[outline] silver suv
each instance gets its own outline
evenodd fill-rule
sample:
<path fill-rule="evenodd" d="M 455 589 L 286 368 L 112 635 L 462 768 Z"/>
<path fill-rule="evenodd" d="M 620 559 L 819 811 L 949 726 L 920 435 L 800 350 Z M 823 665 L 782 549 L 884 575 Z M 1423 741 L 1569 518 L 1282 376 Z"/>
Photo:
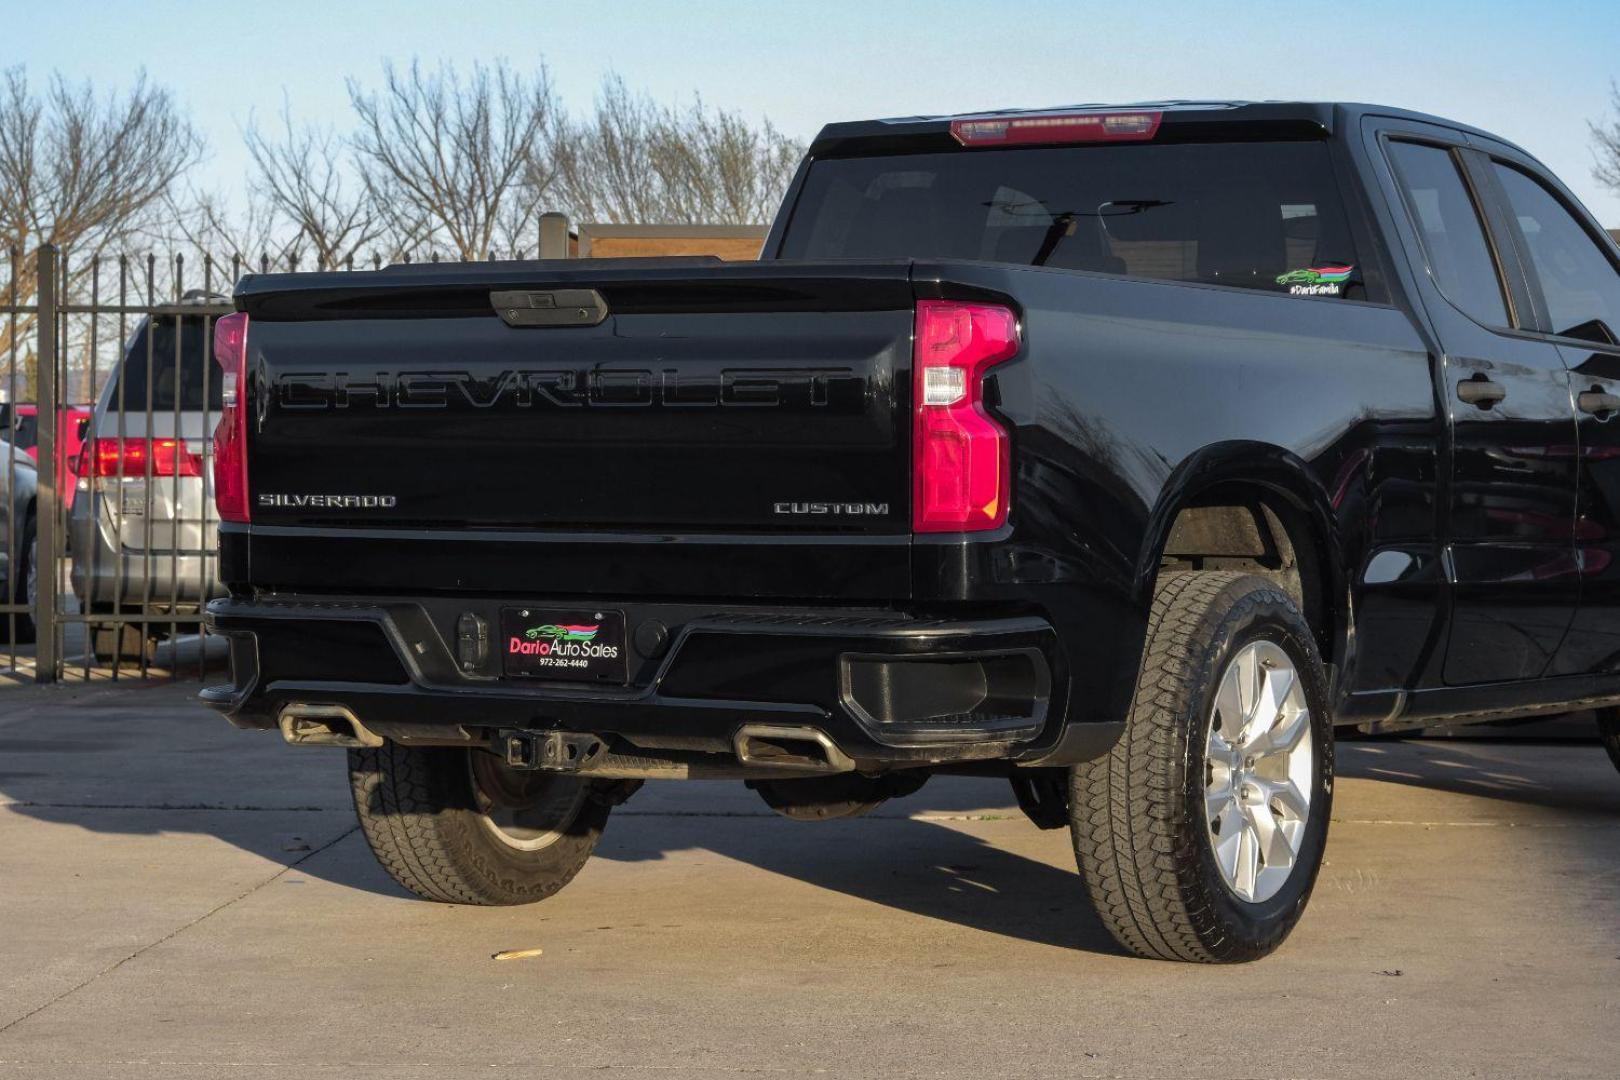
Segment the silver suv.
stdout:
<path fill-rule="evenodd" d="M 212 497 L 211 436 L 221 408 L 220 373 L 211 358 L 210 333 L 224 299 L 191 293 L 172 313 L 157 313 L 143 320 L 129 340 L 115 373 L 103 389 L 86 432 L 75 496 L 69 518 L 73 588 L 85 613 L 109 615 L 109 622 L 90 624 L 91 647 L 98 660 L 113 660 L 148 655 L 156 642 L 187 625 L 169 620 L 197 616 L 206 600 L 220 595 L 215 554 L 217 526 Z"/>

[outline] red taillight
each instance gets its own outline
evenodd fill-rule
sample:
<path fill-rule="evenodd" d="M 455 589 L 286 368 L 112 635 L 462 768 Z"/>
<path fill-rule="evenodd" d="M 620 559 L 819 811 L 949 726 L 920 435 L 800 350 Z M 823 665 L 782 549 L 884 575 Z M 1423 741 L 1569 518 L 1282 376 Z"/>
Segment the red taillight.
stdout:
<path fill-rule="evenodd" d="M 192 477 L 201 475 L 202 456 L 183 441 L 172 438 L 106 437 L 96 439 L 89 449 L 89 472 L 97 478 Z"/>
<path fill-rule="evenodd" d="M 214 356 L 221 368 L 222 411 L 213 435 L 214 445 L 213 472 L 215 501 L 220 521 L 245 523 L 250 520 L 248 491 L 246 341 L 249 315 L 240 311 L 218 318 L 214 334 Z"/>
<path fill-rule="evenodd" d="M 1006 521 L 1010 483 L 1009 434 L 986 410 L 983 402 L 984 376 L 989 368 L 1012 357 L 1019 348 L 1017 320 L 1011 309 L 996 305 L 924 299 L 917 304 L 914 347 L 914 454 L 913 529 L 917 532 L 957 532 L 996 529 Z"/>
<path fill-rule="evenodd" d="M 965 146 L 996 146 L 1099 142 L 1144 141 L 1154 138 L 1162 118 L 1162 112 L 1154 110 L 1124 112 L 1056 114 L 972 118 L 951 121 L 951 135 Z"/>

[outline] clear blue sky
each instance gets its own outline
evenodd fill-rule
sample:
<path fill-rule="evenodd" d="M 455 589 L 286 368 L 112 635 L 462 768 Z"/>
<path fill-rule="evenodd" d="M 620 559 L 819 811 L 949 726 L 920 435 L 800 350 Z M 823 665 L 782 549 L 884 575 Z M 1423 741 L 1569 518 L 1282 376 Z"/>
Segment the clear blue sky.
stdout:
<path fill-rule="evenodd" d="M 253 4 L 0 2 L 0 67 L 24 62 L 36 78 L 56 70 L 105 85 L 124 85 L 141 66 L 177 93 L 211 141 L 205 186 L 240 191 L 244 164 L 240 132 L 252 114 L 273 120 L 285 92 L 299 116 L 347 123 L 345 75 L 374 81 L 383 59 L 469 62 L 503 57 L 521 67 L 545 61 L 568 104 L 587 107 L 604 73 L 612 70 L 664 100 L 680 100 L 698 91 L 712 104 L 770 118 L 788 133 L 806 138 L 829 120 L 1017 106 L 1180 97 L 1350 99 L 1406 106 L 1478 124 L 1526 147 L 1561 175 L 1608 226 L 1620 226 L 1620 199 L 1592 181 L 1587 121 L 1607 113 L 1610 78 L 1620 77 L 1620 0 L 1404 0 L 1124 3 L 912 0 L 709 2 L 363 2 L 284 0 Z"/>

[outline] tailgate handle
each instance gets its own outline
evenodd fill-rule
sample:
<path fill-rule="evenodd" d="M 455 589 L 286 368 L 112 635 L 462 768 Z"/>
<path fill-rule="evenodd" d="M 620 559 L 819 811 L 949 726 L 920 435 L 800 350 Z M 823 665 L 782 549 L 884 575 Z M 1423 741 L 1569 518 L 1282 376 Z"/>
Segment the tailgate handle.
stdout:
<path fill-rule="evenodd" d="M 515 327 L 596 326 L 606 318 L 608 309 L 605 299 L 595 289 L 545 289 L 517 291 L 492 291 L 490 297 L 492 306 L 506 324 Z"/>

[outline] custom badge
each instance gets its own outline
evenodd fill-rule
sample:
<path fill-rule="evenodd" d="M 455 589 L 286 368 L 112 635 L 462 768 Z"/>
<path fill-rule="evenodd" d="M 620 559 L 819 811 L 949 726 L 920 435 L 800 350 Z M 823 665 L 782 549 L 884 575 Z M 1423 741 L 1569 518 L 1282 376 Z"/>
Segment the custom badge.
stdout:
<path fill-rule="evenodd" d="M 1311 296 L 1337 296 L 1341 294 L 1344 285 L 1353 274 L 1354 265 L 1329 263 L 1313 267 L 1292 270 L 1275 277 L 1276 284 L 1288 287 L 1289 294 Z"/>

